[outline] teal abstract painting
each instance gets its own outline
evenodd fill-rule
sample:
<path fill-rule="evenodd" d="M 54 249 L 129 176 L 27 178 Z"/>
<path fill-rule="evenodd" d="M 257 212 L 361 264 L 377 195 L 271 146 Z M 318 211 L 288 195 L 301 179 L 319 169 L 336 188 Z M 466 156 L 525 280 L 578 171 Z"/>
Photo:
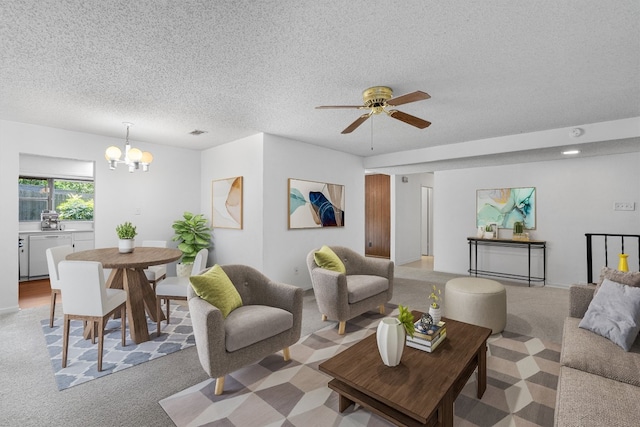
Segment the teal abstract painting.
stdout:
<path fill-rule="evenodd" d="M 498 224 L 498 228 L 513 228 L 514 222 L 522 222 L 525 229 L 536 229 L 536 191 L 535 187 L 520 187 L 518 188 L 511 188 L 489 189 L 477 190 L 476 217 L 476 227 L 483 226 L 494 223 Z"/>
<path fill-rule="evenodd" d="M 295 179 L 289 179 L 289 229 L 306 228 L 344 227 L 345 212 L 344 208 L 345 200 L 345 194 L 343 185 Z"/>

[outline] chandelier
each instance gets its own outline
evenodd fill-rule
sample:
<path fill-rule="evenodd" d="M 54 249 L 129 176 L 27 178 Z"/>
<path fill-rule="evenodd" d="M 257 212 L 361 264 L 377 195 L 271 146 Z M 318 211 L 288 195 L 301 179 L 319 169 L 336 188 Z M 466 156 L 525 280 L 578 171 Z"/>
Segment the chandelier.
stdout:
<path fill-rule="evenodd" d="M 149 165 L 153 160 L 153 156 L 147 151 L 143 152 L 137 148 L 132 148 L 129 141 L 129 128 L 134 124 L 127 122 L 122 122 L 126 127 L 125 156 L 123 160 L 120 159 L 122 152 L 118 147 L 114 146 L 108 147 L 105 153 L 105 157 L 109 163 L 110 170 L 115 170 L 118 164 L 126 164 L 130 173 L 132 173 L 137 169 L 141 168 L 143 172 L 149 172 Z"/>

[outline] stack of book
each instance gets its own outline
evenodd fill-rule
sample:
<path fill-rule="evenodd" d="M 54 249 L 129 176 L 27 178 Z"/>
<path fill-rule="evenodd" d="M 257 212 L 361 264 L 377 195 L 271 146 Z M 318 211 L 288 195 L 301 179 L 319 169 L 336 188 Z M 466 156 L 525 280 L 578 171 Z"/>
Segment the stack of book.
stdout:
<path fill-rule="evenodd" d="M 446 337 L 446 327 L 445 322 L 441 321 L 436 325 L 430 325 L 426 331 L 420 324 L 420 319 L 414 325 L 415 329 L 413 338 L 407 334 L 406 341 L 407 346 L 428 352 L 433 352 L 437 347 Z"/>

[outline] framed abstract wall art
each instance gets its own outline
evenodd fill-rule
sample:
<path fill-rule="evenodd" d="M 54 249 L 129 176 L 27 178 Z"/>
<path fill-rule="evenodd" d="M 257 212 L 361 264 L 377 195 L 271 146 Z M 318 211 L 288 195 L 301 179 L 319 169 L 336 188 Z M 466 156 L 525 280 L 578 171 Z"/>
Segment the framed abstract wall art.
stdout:
<path fill-rule="evenodd" d="M 243 229 L 243 177 L 233 177 L 231 178 L 222 179 L 212 181 L 212 227 L 217 228 Z"/>
<path fill-rule="evenodd" d="M 497 223 L 499 228 L 513 228 L 514 222 L 522 222 L 525 229 L 536 229 L 536 187 L 519 187 L 517 188 L 510 188 L 488 189 L 477 190 L 476 213 L 476 227 L 484 226 L 493 223 Z"/>
<path fill-rule="evenodd" d="M 288 188 L 289 196 L 288 205 L 289 209 L 288 228 L 293 229 L 309 228 L 344 227 L 345 203 L 345 189 L 343 185 L 294 179 L 288 179 Z"/>

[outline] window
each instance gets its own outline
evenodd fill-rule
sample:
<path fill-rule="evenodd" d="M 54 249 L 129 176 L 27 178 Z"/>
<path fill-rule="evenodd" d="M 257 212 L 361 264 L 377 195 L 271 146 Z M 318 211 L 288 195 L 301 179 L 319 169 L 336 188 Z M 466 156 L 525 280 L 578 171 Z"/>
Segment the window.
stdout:
<path fill-rule="evenodd" d="M 60 220 L 92 221 L 94 214 L 94 183 L 90 181 L 49 178 L 38 178 L 19 176 L 19 221 L 40 221 L 42 210 L 55 210 L 60 216 Z"/>

